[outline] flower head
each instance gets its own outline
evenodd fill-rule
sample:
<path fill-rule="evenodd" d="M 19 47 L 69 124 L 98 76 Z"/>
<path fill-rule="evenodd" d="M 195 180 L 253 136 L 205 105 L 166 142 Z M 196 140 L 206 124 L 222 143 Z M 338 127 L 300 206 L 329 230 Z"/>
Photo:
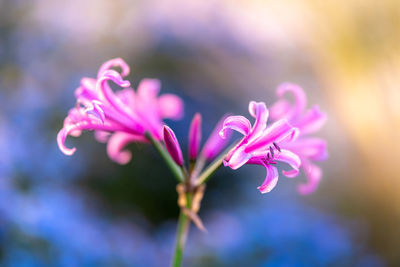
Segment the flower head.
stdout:
<path fill-rule="evenodd" d="M 292 171 L 282 171 L 288 177 L 296 177 L 300 164 L 300 160 L 298 156 L 290 151 L 280 148 L 279 143 L 285 141 L 290 142 L 297 136 L 298 130 L 291 125 L 285 120 L 280 120 L 267 127 L 268 113 L 265 103 L 252 101 L 249 105 L 249 113 L 255 118 L 255 122 L 252 126 L 248 119 L 242 116 L 230 116 L 225 119 L 222 130 L 220 132 L 221 137 L 225 137 L 227 132 L 231 130 L 237 131 L 243 135 L 241 141 L 229 152 L 224 161 L 224 165 L 236 170 L 245 164 L 255 164 L 265 166 L 267 175 L 262 185 L 258 189 L 263 193 L 267 193 L 273 189 L 277 182 L 279 174 L 275 165 L 278 161 L 287 163 L 292 167 Z"/>
<path fill-rule="evenodd" d="M 80 86 L 75 90 L 76 106 L 70 110 L 68 115 L 65 119 L 63 127 L 58 133 L 57 140 L 60 150 L 67 155 L 72 155 L 77 148 L 69 148 L 65 146 L 65 141 L 68 135 L 79 136 L 83 130 L 94 130 L 96 138 L 102 142 L 107 142 L 107 153 L 111 159 L 121 164 L 129 162 L 132 153 L 123 150 L 126 144 L 133 142 L 148 142 L 144 134 L 148 131 L 157 141 L 162 138 L 163 118 L 180 119 L 183 114 L 183 101 L 178 97 L 171 94 L 158 95 L 160 88 L 160 82 L 155 79 L 145 79 L 141 81 L 136 92 L 130 86 L 130 82 L 123 79 L 130 71 L 129 67 L 120 57 L 105 62 L 98 71 L 97 79 L 91 78 L 82 78 Z M 115 92 L 111 89 L 109 82 L 112 82 L 123 89 Z M 121 67 L 121 73 L 110 68 Z"/>
<path fill-rule="evenodd" d="M 299 155 L 302 163 L 301 167 L 304 171 L 308 180 L 306 184 L 299 185 L 298 189 L 301 194 L 308 194 L 314 191 L 317 187 L 322 175 L 322 170 L 312 162 L 315 161 L 321 161 L 326 159 L 328 155 L 327 150 L 327 142 L 323 139 L 313 137 L 309 137 L 309 135 L 317 131 L 325 124 L 327 117 L 325 113 L 320 111 L 319 107 L 316 105 L 310 109 L 306 110 L 306 96 L 302 88 L 294 84 L 286 83 L 279 86 L 277 90 L 277 94 L 279 99 L 270 109 L 270 114 L 272 119 L 276 120 L 287 119 L 293 126 L 298 128 L 300 133 L 299 138 L 292 142 L 282 142 L 280 147 L 290 150 Z M 283 97 L 288 93 L 293 95 L 295 100 L 293 105 Z"/>

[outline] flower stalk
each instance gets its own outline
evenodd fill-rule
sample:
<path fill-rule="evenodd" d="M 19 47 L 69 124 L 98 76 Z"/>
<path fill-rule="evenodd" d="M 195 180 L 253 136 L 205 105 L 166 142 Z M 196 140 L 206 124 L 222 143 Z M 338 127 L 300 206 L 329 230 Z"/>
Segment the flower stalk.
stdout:
<path fill-rule="evenodd" d="M 176 238 L 175 243 L 175 248 L 173 258 L 171 265 L 171 266 L 176 267 L 177 267 L 181 266 L 183 257 L 183 254 L 190 226 L 190 219 L 184 212 L 182 208 L 180 211 L 178 222 Z M 185 194 L 186 200 L 186 205 L 187 209 L 191 209 L 193 194 L 191 193 L 187 193 Z"/>
<path fill-rule="evenodd" d="M 161 156 L 179 183 L 183 182 L 184 180 L 184 175 L 182 170 L 175 162 L 167 151 L 165 150 L 160 142 L 154 139 L 152 135 L 148 132 L 146 133 L 145 134 L 146 138 L 148 139 L 157 151 Z"/>

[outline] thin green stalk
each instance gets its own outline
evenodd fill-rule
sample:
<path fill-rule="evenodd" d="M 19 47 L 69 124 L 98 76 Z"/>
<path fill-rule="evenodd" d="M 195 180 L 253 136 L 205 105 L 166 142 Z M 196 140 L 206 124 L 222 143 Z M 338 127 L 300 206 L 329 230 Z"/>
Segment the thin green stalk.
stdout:
<path fill-rule="evenodd" d="M 200 185 L 206 183 L 215 172 L 222 164 L 225 154 L 224 154 L 218 158 L 206 168 L 206 169 L 198 178 L 196 182 L 196 185 Z"/>
<path fill-rule="evenodd" d="M 232 148 L 236 146 L 237 142 L 233 142 L 235 143 L 233 144 L 229 147 L 215 160 L 214 160 L 198 178 L 196 182 L 197 187 L 198 186 L 203 184 L 207 182 L 219 167 L 222 165 L 224 157 L 225 157 Z"/>
<path fill-rule="evenodd" d="M 166 150 L 162 147 L 161 143 L 156 140 L 148 133 L 144 134 L 149 141 L 150 141 L 157 151 L 161 156 L 179 183 L 183 182 L 184 180 L 184 176 L 182 170 L 174 161 Z"/>
<path fill-rule="evenodd" d="M 185 213 L 181 209 L 179 217 L 177 229 L 176 240 L 175 249 L 171 266 L 176 267 L 180 267 L 182 263 L 183 255 L 183 253 L 187 238 L 190 226 L 190 220 Z M 192 193 L 187 193 L 186 196 L 187 207 L 190 211 L 191 208 L 192 202 L 192 197 L 193 197 Z"/>

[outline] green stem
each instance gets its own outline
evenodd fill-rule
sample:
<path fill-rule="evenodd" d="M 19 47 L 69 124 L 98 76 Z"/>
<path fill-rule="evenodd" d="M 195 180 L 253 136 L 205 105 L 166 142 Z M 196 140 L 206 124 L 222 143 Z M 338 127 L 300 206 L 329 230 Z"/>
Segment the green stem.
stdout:
<path fill-rule="evenodd" d="M 196 185 L 198 186 L 203 184 L 207 182 L 215 172 L 222 164 L 225 157 L 231 149 L 236 146 L 237 142 L 233 142 L 235 143 L 233 144 L 224 151 L 218 158 L 214 160 L 198 178 L 196 181 Z"/>
<path fill-rule="evenodd" d="M 176 164 L 169 154 L 163 147 L 159 141 L 155 140 L 151 134 L 147 133 L 145 135 L 148 140 L 150 141 L 157 151 L 161 156 L 179 183 L 183 182 L 184 180 L 184 175 L 181 168 Z"/>
<path fill-rule="evenodd" d="M 199 176 L 196 182 L 196 185 L 200 185 L 206 183 L 219 167 L 222 165 L 223 159 L 225 156 L 225 154 L 224 154 L 218 158 L 212 163 L 208 166 L 206 170 Z"/>
<path fill-rule="evenodd" d="M 171 266 L 176 267 L 180 267 L 182 263 L 183 255 L 183 253 L 187 238 L 190 226 L 190 220 L 181 209 L 179 216 L 178 224 L 177 229 L 175 249 Z M 191 209 L 192 199 L 193 196 L 191 192 L 186 194 L 187 207 L 189 210 Z"/>

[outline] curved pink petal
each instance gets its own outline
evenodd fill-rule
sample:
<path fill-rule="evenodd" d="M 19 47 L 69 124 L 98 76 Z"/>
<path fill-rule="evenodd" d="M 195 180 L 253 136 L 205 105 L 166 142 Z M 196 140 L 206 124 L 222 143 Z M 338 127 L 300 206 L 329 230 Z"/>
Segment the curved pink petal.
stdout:
<path fill-rule="evenodd" d="M 91 90 L 95 90 L 96 83 L 96 79 L 91 78 L 87 77 L 85 77 L 81 79 L 81 86 L 87 89 Z"/>
<path fill-rule="evenodd" d="M 130 112 L 129 108 L 118 98 L 107 84 L 108 81 L 110 80 L 122 87 L 130 87 L 130 82 L 122 79 L 121 75 L 117 72 L 112 70 L 106 70 L 98 80 L 96 85 L 96 89 L 100 92 L 103 98 L 112 106 L 113 110 L 118 112 L 117 116 L 113 116 L 113 120 L 115 120 L 123 124 L 134 131 L 138 134 L 144 134 L 144 129 L 140 121 L 136 116 L 135 118 L 135 113 Z"/>
<path fill-rule="evenodd" d="M 102 124 L 98 122 L 90 120 L 84 117 L 83 117 L 81 121 L 77 121 L 65 124 L 63 128 L 59 132 L 57 135 L 57 141 L 59 148 L 64 154 L 68 155 L 72 155 L 76 150 L 76 148 L 67 148 L 65 145 L 66 138 L 74 133 L 79 132 L 79 133 L 83 130 L 110 131 L 108 132 L 125 130 L 125 129 L 115 125 Z"/>
<path fill-rule="evenodd" d="M 223 127 L 224 120 L 229 116 L 225 116 L 220 119 L 220 120 L 215 127 L 205 143 L 202 150 L 201 155 L 210 161 L 211 160 L 217 156 L 221 151 L 221 150 L 225 148 L 230 138 L 232 132 L 224 133 L 225 138 L 221 138 L 219 134 Z"/>
<path fill-rule="evenodd" d="M 105 71 L 109 70 L 114 67 L 120 67 L 121 69 L 121 76 L 125 77 L 125 76 L 129 75 L 130 71 L 130 67 L 129 66 L 123 59 L 119 58 L 115 58 L 107 61 L 104 63 L 102 65 L 99 69 L 98 74 L 98 78 L 100 78 Z"/>
<path fill-rule="evenodd" d="M 246 147 L 238 147 L 230 156 L 228 161 L 227 159 L 229 158 L 227 157 L 224 163 L 225 166 L 229 166 L 231 168 L 235 170 L 239 168 L 248 162 L 248 161 L 252 156 L 251 154 L 247 153 L 244 152 L 245 148 Z"/>
<path fill-rule="evenodd" d="M 123 102 L 117 97 L 108 85 L 107 82 L 111 80 L 112 81 L 118 85 L 122 87 L 128 87 L 130 86 L 130 82 L 122 79 L 121 75 L 117 72 L 112 70 L 108 70 L 103 72 L 101 77 L 97 80 L 96 88 L 101 94 L 104 99 L 116 110 L 120 112 L 129 119 L 130 117 Z"/>
<path fill-rule="evenodd" d="M 111 89 L 112 88 L 108 87 L 106 83 L 111 80 L 112 81 L 119 86 L 124 87 L 128 87 L 130 86 L 130 82 L 126 80 L 123 80 L 121 75 L 117 72 L 113 70 L 106 70 L 108 71 L 104 71 L 97 81 L 96 85 L 96 89 L 100 92 L 101 92 L 103 97 L 111 104 L 118 109 L 118 105 L 119 105 L 121 101 L 119 100 Z"/>
<path fill-rule="evenodd" d="M 226 134 L 229 129 L 234 130 L 246 136 L 250 133 L 251 127 L 251 125 L 248 119 L 242 116 L 228 116 L 224 121 L 222 128 L 219 133 L 219 134 L 222 138 L 226 138 Z"/>
<path fill-rule="evenodd" d="M 299 138 L 294 142 L 285 144 L 285 148 L 286 148 L 293 151 L 297 154 L 304 158 L 307 158 L 315 160 L 320 161 L 326 160 L 328 157 L 327 147 L 327 143 L 324 139 L 316 138 Z"/>
<path fill-rule="evenodd" d="M 158 106 L 158 101 L 157 96 L 159 92 L 160 88 L 160 81 L 156 79 L 143 79 L 138 86 L 137 93 L 137 97 L 136 101 L 135 110 L 139 116 L 143 125 L 145 125 L 146 129 L 151 132 L 154 138 L 158 139 L 158 140 L 162 138 L 162 133 L 163 125 L 159 107 Z"/>
<path fill-rule="evenodd" d="M 249 106 L 249 112 L 252 116 L 256 118 L 255 122 L 248 137 L 250 139 L 256 138 L 261 135 L 263 131 L 266 127 L 266 125 L 268 118 L 269 113 L 265 103 L 261 102 L 250 101 Z"/>
<path fill-rule="evenodd" d="M 291 105 L 286 99 L 281 99 L 276 102 L 271 106 L 269 108 L 269 114 L 271 118 L 271 119 L 275 120 L 284 119 L 290 119 L 288 115 L 290 115 Z"/>
<path fill-rule="evenodd" d="M 192 120 L 191 125 L 189 131 L 189 147 L 188 145 L 189 151 L 189 159 L 193 161 L 194 160 L 196 159 L 200 145 L 201 139 L 201 128 L 202 118 L 200 114 L 196 113 Z"/>
<path fill-rule="evenodd" d="M 292 167 L 292 170 L 288 171 L 283 170 L 282 173 L 286 176 L 290 178 L 296 177 L 298 175 L 301 162 L 299 156 L 288 150 L 282 149 L 281 150 L 277 155 L 276 155 L 274 159 L 278 161 L 284 162 L 288 164 Z"/>
<path fill-rule="evenodd" d="M 151 79 L 147 78 L 142 80 L 139 84 L 137 89 L 137 93 L 139 97 L 142 101 L 152 101 L 156 99 L 158 94 L 160 90 L 161 84 L 159 80 L 157 79 Z"/>
<path fill-rule="evenodd" d="M 160 110 L 161 116 L 161 117 L 170 119 L 177 120 L 181 119 L 183 116 L 183 112 L 184 106 L 183 102 L 181 98 L 175 95 L 171 94 L 162 94 L 158 99 L 158 105 Z"/>
<path fill-rule="evenodd" d="M 182 166 L 183 164 L 183 158 L 181 149 L 178 141 L 175 134 L 172 129 L 165 125 L 164 124 L 163 133 L 163 137 L 166 148 L 170 155 L 177 165 Z"/>
<path fill-rule="evenodd" d="M 76 149 L 75 147 L 71 148 L 67 148 L 65 145 L 65 142 L 67 137 L 71 131 L 71 128 L 69 131 L 67 128 L 63 128 L 58 132 L 57 137 L 57 142 L 58 146 L 62 153 L 63 153 L 66 155 L 72 155 L 75 153 Z"/>
<path fill-rule="evenodd" d="M 91 78 L 85 78 L 81 79 L 81 86 L 76 89 L 74 93 L 77 100 L 84 100 L 89 101 L 94 100 L 98 100 L 98 96 L 96 90 L 96 80 Z"/>
<path fill-rule="evenodd" d="M 322 127 L 325 123 L 327 119 L 327 117 L 326 113 L 322 112 L 319 108 L 318 106 L 314 106 L 312 109 L 308 110 L 296 124 L 296 128 L 297 126 L 301 132 L 302 135 L 307 134 L 313 133 L 317 131 L 322 128 Z"/>
<path fill-rule="evenodd" d="M 278 171 L 276 167 L 269 165 L 264 165 L 266 169 L 267 174 L 265 179 L 261 186 L 258 187 L 259 191 L 264 194 L 270 192 L 276 185 L 278 181 L 278 177 L 279 177 Z"/>
<path fill-rule="evenodd" d="M 103 110 L 100 106 L 102 103 L 100 101 L 94 100 L 92 102 L 91 100 L 91 105 L 86 109 L 86 113 L 89 115 L 91 115 L 98 119 L 104 124 L 105 120 L 105 115 Z"/>
<path fill-rule="evenodd" d="M 133 108 L 135 105 L 135 91 L 131 88 L 125 88 L 121 90 L 120 90 L 115 93 L 116 95 L 126 106 L 131 107 Z"/>
<path fill-rule="evenodd" d="M 253 155 L 246 163 L 246 164 L 255 165 L 264 165 L 265 157 L 266 152 L 267 153 L 266 151 L 265 154 L 261 155 L 260 157 L 260 155 L 256 156 Z"/>
<path fill-rule="evenodd" d="M 274 142 L 278 143 L 279 141 L 290 139 L 287 141 L 290 141 L 296 137 L 299 131 L 291 125 L 285 120 L 280 120 L 274 123 L 263 132 L 262 136 L 257 139 L 248 145 L 245 151 L 247 153 L 251 153 L 256 150 L 265 148 L 269 146 Z"/>
<path fill-rule="evenodd" d="M 122 132 L 117 132 L 112 135 L 109 139 L 107 145 L 107 153 L 110 158 L 111 159 L 116 162 L 122 165 L 128 163 L 131 159 L 132 156 L 130 151 L 126 150 L 123 150 L 126 145 L 132 142 L 146 142 L 146 139 L 142 136 L 129 134 Z"/>
<path fill-rule="evenodd" d="M 306 96 L 302 88 L 299 86 L 295 84 L 289 83 L 284 83 L 277 87 L 277 94 L 279 98 L 283 97 L 285 93 L 289 92 L 292 93 L 295 99 L 294 107 L 290 113 L 290 116 L 286 117 L 290 120 L 294 119 L 302 114 L 306 106 L 307 102 Z"/>
<path fill-rule="evenodd" d="M 102 131 L 95 131 L 94 135 L 96 140 L 102 143 L 106 143 L 109 139 L 111 135 L 111 133 L 110 132 Z"/>
<path fill-rule="evenodd" d="M 298 189 L 299 193 L 305 195 L 309 194 L 315 191 L 318 186 L 319 183 L 322 175 L 322 170 L 317 166 L 308 161 L 303 159 L 302 164 L 302 168 L 304 171 L 307 179 L 307 183 L 298 185 Z"/>

